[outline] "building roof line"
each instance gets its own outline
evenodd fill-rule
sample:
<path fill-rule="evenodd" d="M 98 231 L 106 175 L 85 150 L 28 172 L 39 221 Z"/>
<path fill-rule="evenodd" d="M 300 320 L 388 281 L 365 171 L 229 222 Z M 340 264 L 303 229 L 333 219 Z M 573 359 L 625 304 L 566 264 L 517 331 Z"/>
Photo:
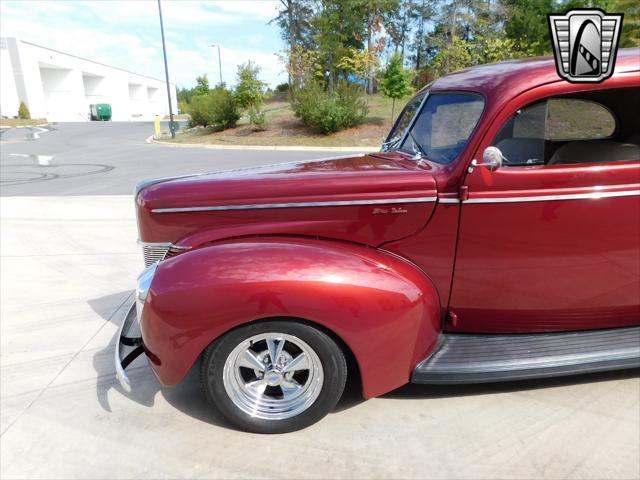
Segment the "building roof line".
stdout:
<path fill-rule="evenodd" d="M 106 67 L 118 70 L 134 75 L 150 79 L 158 82 L 165 83 L 165 80 L 156 78 L 151 76 L 137 73 L 123 68 L 110 65 L 83 57 L 65 52 L 41 45 L 28 41 L 22 39 L 17 37 L 1 37 L 3 40 L 7 38 L 13 38 L 23 43 L 40 48 L 41 48 L 60 54 L 86 61 Z M 174 82 L 170 82 L 169 81 L 170 85 L 176 86 Z"/>

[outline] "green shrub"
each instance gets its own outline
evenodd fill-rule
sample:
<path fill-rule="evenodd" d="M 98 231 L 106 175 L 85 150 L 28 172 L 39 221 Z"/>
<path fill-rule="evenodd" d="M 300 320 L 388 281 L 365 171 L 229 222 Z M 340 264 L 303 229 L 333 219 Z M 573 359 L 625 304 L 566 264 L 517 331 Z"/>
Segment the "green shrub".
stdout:
<path fill-rule="evenodd" d="M 28 108 L 24 102 L 21 102 L 19 106 L 18 115 L 19 119 L 29 119 L 31 118 L 30 113 Z"/>
<path fill-rule="evenodd" d="M 235 98 L 232 92 L 222 87 L 217 87 L 208 94 L 212 97 L 213 123 L 220 126 L 223 129 L 235 127 L 237 122 L 240 118 L 240 112 Z"/>
<path fill-rule="evenodd" d="M 289 90 L 289 83 L 287 82 L 283 82 L 285 83 L 278 84 L 275 88 L 275 92 L 279 93 L 288 92 Z"/>
<path fill-rule="evenodd" d="M 340 82 L 333 92 L 326 91 L 320 83 L 314 82 L 305 87 L 298 89 L 292 97 L 291 104 L 295 114 L 306 124 L 323 133 L 331 133 L 360 124 L 365 119 L 368 112 L 368 108 L 359 88 L 346 82 Z"/>
<path fill-rule="evenodd" d="M 193 96 L 186 109 L 191 118 L 190 122 L 191 126 L 217 126 L 223 129 L 234 127 L 240 117 L 238 107 L 235 98 L 231 92 L 223 87 L 219 86 L 206 93 Z"/>
<path fill-rule="evenodd" d="M 265 130 L 267 125 L 266 118 L 266 113 L 258 108 L 253 108 L 249 110 L 249 120 L 256 130 Z"/>
<path fill-rule="evenodd" d="M 207 126 L 213 123 L 208 95 L 204 95 L 198 95 L 192 96 L 191 101 L 185 106 L 185 110 L 190 116 L 190 127 L 199 126 Z"/>

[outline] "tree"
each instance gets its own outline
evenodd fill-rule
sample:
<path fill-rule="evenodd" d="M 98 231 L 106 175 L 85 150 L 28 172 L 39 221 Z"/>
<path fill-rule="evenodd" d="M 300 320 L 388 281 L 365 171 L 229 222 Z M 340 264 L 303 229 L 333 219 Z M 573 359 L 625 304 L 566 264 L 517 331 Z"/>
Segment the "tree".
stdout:
<path fill-rule="evenodd" d="M 250 123 L 255 126 L 261 129 L 265 128 L 265 116 L 261 109 L 263 103 L 266 97 L 266 83 L 259 79 L 260 68 L 255 64 L 250 61 L 246 63 L 238 66 L 237 79 L 237 85 L 235 91 L 236 100 L 240 108 L 248 111 Z"/>
<path fill-rule="evenodd" d="M 204 94 L 209 92 L 210 88 L 207 74 L 203 74 L 202 76 L 196 76 L 196 86 L 192 90 L 194 95 Z"/>
<path fill-rule="evenodd" d="M 194 96 L 198 95 L 202 95 L 208 93 L 210 89 L 208 77 L 205 73 L 203 75 L 196 77 L 196 86 L 191 88 L 177 88 L 177 98 L 180 110 L 185 111 L 187 106 L 191 101 Z"/>
<path fill-rule="evenodd" d="M 18 111 L 18 117 L 21 119 L 29 119 L 31 118 L 30 113 L 28 108 L 24 102 L 20 102 L 19 108 Z"/>
<path fill-rule="evenodd" d="M 470 52 L 471 46 L 467 41 L 455 36 L 450 44 L 444 45 L 438 52 L 431 63 L 430 68 L 432 75 L 436 78 L 445 74 L 465 68 L 473 64 L 473 58 Z"/>
<path fill-rule="evenodd" d="M 514 41 L 514 50 L 525 55 L 543 55 L 551 53 L 551 45 L 547 18 L 547 14 L 558 10 L 553 0 L 503 0 L 507 13 L 505 28 L 506 37 Z"/>
<path fill-rule="evenodd" d="M 301 88 L 308 83 L 316 80 L 321 81 L 324 77 L 324 71 L 322 67 L 319 53 L 315 50 L 311 49 L 304 49 L 301 45 L 296 45 L 293 50 L 284 52 L 288 60 L 286 64 L 290 80 L 290 87 L 291 93 L 294 97 L 297 90 Z"/>
<path fill-rule="evenodd" d="M 410 71 L 405 69 L 403 65 L 403 58 L 401 54 L 395 53 L 391 58 L 388 64 L 379 79 L 379 87 L 384 95 L 392 99 L 392 122 L 394 118 L 395 101 L 408 95 L 413 91 L 411 81 L 412 75 Z"/>
<path fill-rule="evenodd" d="M 623 13 L 624 15 L 622 30 L 619 42 L 619 48 L 632 47 L 640 47 L 640 3 L 636 0 L 610 0 L 610 5 L 604 8 L 607 12 L 616 13 Z"/>
<path fill-rule="evenodd" d="M 395 52 L 399 52 L 404 56 L 408 38 L 414 24 L 419 17 L 419 11 L 418 13 L 419 4 L 413 0 L 402 0 L 396 4 L 394 8 L 387 12 L 384 20 L 385 28 L 391 40 L 391 42 L 395 47 Z"/>
<path fill-rule="evenodd" d="M 366 25 L 365 27 L 367 39 L 366 49 L 369 55 L 376 55 L 384 50 L 385 45 L 385 41 L 384 37 L 380 37 L 376 43 L 373 38 L 382 31 L 385 17 L 390 16 L 392 12 L 398 9 L 400 0 L 359 0 L 361 3 L 359 8 L 362 12 L 360 17 L 364 19 Z M 374 64 L 370 63 L 367 75 L 367 92 L 372 95 L 374 91 L 375 69 Z"/>
<path fill-rule="evenodd" d="M 269 23 L 275 22 L 281 28 L 281 37 L 288 45 L 288 51 L 293 52 L 299 47 L 306 49 L 314 48 L 309 20 L 313 17 L 313 10 L 308 0 L 280 0 L 281 7 L 277 17 L 270 21 Z M 287 70 L 290 75 L 291 67 L 292 66 L 288 65 Z M 290 76 L 288 84 L 292 84 L 292 79 Z"/>
<path fill-rule="evenodd" d="M 317 46 L 320 63 L 325 74 L 329 90 L 332 90 L 339 77 L 340 70 L 337 64 L 340 59 L 347 55 L 350 48 L 362 49 L 365 36 L 365 24 L 360 1 L 324 0 L 320 0 L 321 7 L 311 21 L 311 25 L 314 33 L 313 37 Z"/>
<path fill-rule="evenodd" d="M 342 57 L 338 62 L 337 66 L 344 71 L 353 75 L 357 78 L 365 80 L 368 79 L 369 75 L 377 70 L 379 66 L 379 57 L 373 52 L 352 48 L 348 50 L 348 55 Z"/>
<path fill-rule="evenodd" d="M 424 66 L 423 63 L 426 57 L 425 44 L 425 22 L 429 20 L 433 17 L 435 12 L 433 3 L 435 0 L 421 0 L 415 3 L 415 7 L 417 15 L 415 33 L 413 41 L 410 45 L 410 49 L 415 53 L 411 57 L 413 58 L 416 72 L 418 71 Z"/>
<path fill-rule="evenodd" d="M 311 80 L 323 80 L 331 91 L 338 80 L 346 78 L 353 73 L 354 64 L 349 64 L 349 58 L 359 62 L 364 59 L 368 69 L 367 75 L 370 91 L 373 87 L 373 77 L 377 63 L 375 59 L 382 50 L 385 39 L 381 36 L 374 41 L 374 36 L 382 30 L 383 13 L 398 4 L 399 0 L 280 0 L 283 7 L 275 20 L 280 27 L 282 36 L 289 45 L 285 60 L 287 67 L 292 94 Z M 354 55 L 354 51 L 358 52 L 358 60 Z"/>

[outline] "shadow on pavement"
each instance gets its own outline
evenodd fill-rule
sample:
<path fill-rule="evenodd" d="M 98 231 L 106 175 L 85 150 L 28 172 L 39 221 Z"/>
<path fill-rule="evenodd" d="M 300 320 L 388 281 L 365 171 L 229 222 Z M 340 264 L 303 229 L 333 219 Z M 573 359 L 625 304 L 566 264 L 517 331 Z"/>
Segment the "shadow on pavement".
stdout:
<path fill-rule="evenodd" d="M 175 408 L 192 417 L 207 423 L 226 428 L 232 428 L 220 413 L 209 405 L 200 388 L 199 375 L 199 361 L 195 364 L 182 382 L 177 386 L 170 388 L 165 388 L 159 383 L 148 364 L 143 354 L 131 364 L 127 369 L 132 385 L 132 390 L 129 394 L 120 385 L 116 377 L 114 365 L 115 345 L 119 338 L 117 330 L 106 347 L 94 354 L 93 363 L 97 378 L 96 385 L 96 393 L 97 401 L 106 412 L 113 412 L 107 396 L 109 391 L 113 389 L 129 399 L 145 407 L 153 407 L 158 392 Z M 133 300 L 133 292 L 126 291 L 87 301 L 90 307 L 106 321 L 110 322 L 119 327 Z"/>
<path fill-rule="evenodd" d="M 439 398 L 473 396 L 536 390 L 541 389 L 559 387 L 633 378 L 640 376 L 640 369 L 625 370 L 593 373 L 561 377 L 478 384 L 444 385 L 408 384 L 384 395 L 382 398 L 407 399 L 434 399 Z"/>
<path fill-rule="evenodd" d="M 198 420 L 220 427 L 234 429 L 215 408 L 208 403 L 200 387 L 200 361 L 196 362 L 184 380 L 177 386 L 170 388 L 162 387 L 155 377 L 144 356 L 138 357 L 127 370 L 132 384 L 132 392 L 128 393 L 123 390 L 115 376 L 114 355 L 118 333 L 117 331 L 106 347 L 94 354 L 93 364 L 97 374 L 96 393 L 98 402 L 105 411 L 112 412 L 108 399 L 108 392 L 113 389 L 133 401 L 145 407 L 152 407 L 159 392 L 168 403 L 180 411 Z M 381 398 L 404 399 L 427 399 L 484 395 L 549 388 L 638 377 L 640 369 L 610 372 L 604 372 L 566 377 L 470 385 L 430 385 L 408 384 L 382 396 Z M 121 292 L 88 301 L 90 307 L 103 318 L 119 327 L 124 318 L 133 299 L 132 292 Z M 340 412 L 355 407 L 364 402 L 360 391 L 358 378 L 350 378 L 343 395 L 333 412 Z M 119 305 L 115 313 L 113 305 Z"/>

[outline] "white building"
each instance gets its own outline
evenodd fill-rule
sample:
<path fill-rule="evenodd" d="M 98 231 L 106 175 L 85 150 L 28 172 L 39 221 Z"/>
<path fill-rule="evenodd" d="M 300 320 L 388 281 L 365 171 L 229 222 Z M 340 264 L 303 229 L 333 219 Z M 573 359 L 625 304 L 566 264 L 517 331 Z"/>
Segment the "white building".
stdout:
<path fill-rule="evenodd" d="M 166 85 L 163 81 L 54 50 L 15 38 L 0 38 L 0 115 L 7 117 L 16 117 L 21 100 L 28 106 L 32 118 L 45 118 L 50 121 L 89 121 L 89 104 L 108 103 L 112 108 L 112 121 L 150 120 L 157 114 L 162 117 L 169 113 Z M 175 84 L 170 84 L 173 112 L 177 113 L 176 91 Z"/>

